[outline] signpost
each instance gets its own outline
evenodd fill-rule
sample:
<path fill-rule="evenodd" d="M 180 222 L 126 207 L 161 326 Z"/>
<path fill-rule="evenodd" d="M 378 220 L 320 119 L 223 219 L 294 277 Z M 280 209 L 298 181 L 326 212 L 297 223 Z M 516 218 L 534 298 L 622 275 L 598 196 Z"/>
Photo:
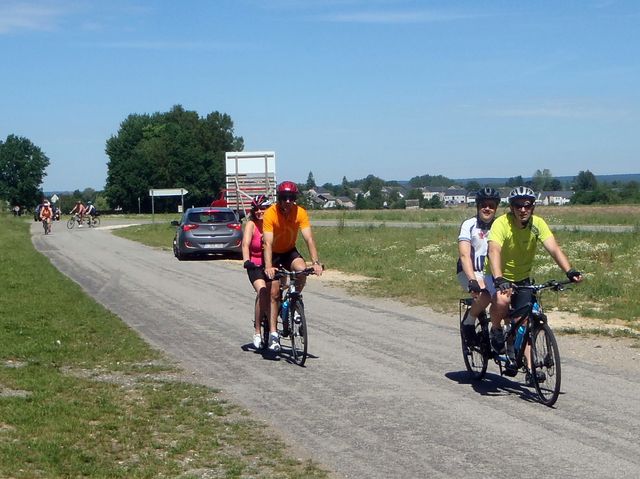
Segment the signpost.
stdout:
<path fill-rule="evenodd" d="M 181 210 L 184 210 L 184 197 L 188 192 L 188 190 L 181 188 L 174 188 L 170 189 L 149 189 L 149 195 L 152 199 L 152 224 L 154 221 L 154 197 L 177 196 L 181 196 Z"/>

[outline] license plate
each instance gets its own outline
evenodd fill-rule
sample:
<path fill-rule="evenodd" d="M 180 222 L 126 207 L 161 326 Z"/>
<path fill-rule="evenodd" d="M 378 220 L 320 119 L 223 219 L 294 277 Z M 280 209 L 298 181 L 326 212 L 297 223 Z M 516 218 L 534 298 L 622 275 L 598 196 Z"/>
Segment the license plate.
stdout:
<path fill-rule="evenodd" d="M 204 244 L 204 248 L 208 249 L 212 249 L 221 248 L 225 245 L 217 243 L 216 243 L 212 244 Z"/>

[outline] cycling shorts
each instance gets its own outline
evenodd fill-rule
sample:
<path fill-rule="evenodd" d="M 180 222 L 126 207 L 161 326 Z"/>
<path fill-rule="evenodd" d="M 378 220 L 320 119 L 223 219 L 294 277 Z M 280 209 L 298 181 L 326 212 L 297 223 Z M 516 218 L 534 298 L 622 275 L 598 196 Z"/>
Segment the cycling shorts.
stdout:
<path fill-rule="evenodd" d="M 272 265 L 277 268 L 281 266 L 282 267 L 290 271 L 291 271 L 291 265 L 294 260 L 302 257 L 296 248 L 294 248 L 288 252 L 280 253 L 273 253 L 272 258 Z"/>
<path fill-rule="evenodd" d="M 481 271 L 474 271 L 475 277 L 481 286 L 484 284 L 484 288 L 491 292 L 489 285 L 493 285 L 493 276 L 487 276 Z M 465 292 L 468 292 L 468 279 L 465 273 L 462 271 L 457 274 L 458 281 Z"/>
<path fill-rule="evenodd" d="M 265 280 L 263 281 L 268 282 L 273 281 L 266 277 L 263 266 L 258 268 L 256 268 L 248 269 L 247 272 L 248 276 L 251 283 L 253 285 L 256 280 Z"/>
<path fill-rule="evenodd" d="M 511 307 L 515 310 L 523 306 L 532 301 L 532 297 L 533 293 L 531 290 L 513 290 L 511 297 Z M 489 292 L 492 298 L 493 298 L 497 291 L 494 284 L 493 277 L 489 276 L 486 280 L 486 288 Z M 524 279 L 526 280 L 517 281 L 512 284 L 519 285 L 530 285 L 531 283 L 530 279 Z"/>

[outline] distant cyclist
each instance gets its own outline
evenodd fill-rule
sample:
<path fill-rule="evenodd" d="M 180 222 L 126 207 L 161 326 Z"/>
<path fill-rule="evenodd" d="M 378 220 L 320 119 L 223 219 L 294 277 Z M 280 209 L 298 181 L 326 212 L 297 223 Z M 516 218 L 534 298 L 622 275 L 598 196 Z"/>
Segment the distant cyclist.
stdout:
<path fill-rule="evenodd" d="M 47 225 L 47 233 L 51 233 L 52 229 L 53 211 L 50 205 L 49 201 L 45 201 L 40 209 L 39 216 L 40 221 L 46 221 Z"/>
<path fill-rule="evenodd" d="M 85 207 L 82 203 L 82 201 L 78 200 L 75 205 L 73 209 L 70 212 L 71 215 L 75 214 L 78 218 L 78 222 L 79 226 L 77 227 L 82 227 L 82 223 L 85 211 Z"/>
<path fill-rule="evenodd" d="M 263 247 L 263 219 L 266 209 L 272 204 L 266 195 L 258 195 L 252 199 L 250 214 L 243 230 L 242 251 L 244 266 L 247 270 L 249 279 L 256 292 L 255 316 L 254 321 L 255 330 L 253 338 L 254 348 L 259 349 L 263 348 L 261 332 L 261 320 L 265 313 L 269 318 L 270 298 L 270 286 L 271 280 L 266 277 L 264 270 Z"/>
<path fill-rule="evenodd" d="M 303 271 L 306 267 L 306 262 L 296 248 L 296 242 L 299 231 L 307 245 L 315 274 L 322 275 L 322 269 L 311 228 L 309 218 L 305 209 L 295 203 L 299 193 L 297 185 L 290 181 L 284 181 L 277 186 L 277 203 L 271 206 L 265 213 L 263 221 L 265 274 L 269 279 L 273 279 L 279 265 L 290 271 Z M 277 329 L 277 321 L 279 294 L 279 282 L 273 281 L 271 288 L 270 330 L 269 349 L 276 351 L 280 351 L 280 344 Z M 303 275 L 297 288 L 301 291 L 305 283 Z M 284 334 L 288 333 L 284 327 Z"/>
<path fill-rule="evenodd" d="M 491 346 L 499 354 L 505 352 L 505 340 L 501 324 L 507 317 L 510 303 L 513 309 L 518 309 L 531 302 L 532 291 L 528 290 L 517 290 L 512 294 L 511 285 L 527 285 L 531 283 L 530 276 L 538 243 L 541 243 L 556 263 L 565 273 L 568 279 L 574 282 L 581 282 L 582 274 L 571 267 L 569 262 L 546 223 L 542 218 L 533 214 L 535 207 L 536 195 L 529 187 L 519 186 L 511 191 L 508 199 L 510 207 L 510 211 L 496 219 L 491 228 L 488 239 L 488 252 L 490 267 L 494 280 L 491 290 L 494 295 L 490 310 L 492 326 L 491 333 Z"/>
<path fill-rule="evenodd" d="M 484 274 L 487 255 L 487 236 L 495 218 L 496 212 L 500 202 L 500 193 L 492 187 L 486 187 L 479 190 L 475 195 L 476 215 L 462 223 L 458 239 L 459 258 L 457 264 L 457 275 L 462 288 L 472 294 L 474 301 L 463 324 L 464 336 L 469 346 L 475 345 L 475 322 L 479 314 L 486 310 L 491 301 L 491 296 L 486 287 L 486 282 L 493 282 L 493 278 Z"/>
<path fill-rule="evenodd" d="M 92 203 L 92 201 L 88 201 L 86 207 L 85 205 L 84 215 L 89 216 L 89 220 L 90 224 L 92 223 L 94 219 L 97 214 L 97 211 L 95 207 Z"/>

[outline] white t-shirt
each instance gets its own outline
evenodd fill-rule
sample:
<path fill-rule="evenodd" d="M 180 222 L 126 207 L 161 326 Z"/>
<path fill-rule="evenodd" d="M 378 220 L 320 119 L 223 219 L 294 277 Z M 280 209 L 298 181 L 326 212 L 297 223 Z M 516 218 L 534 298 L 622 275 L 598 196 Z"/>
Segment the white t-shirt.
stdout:
<path fill-rule="evenodd" d="M 488 252 L 488 247 L 487 238 L 490 228 L 485 225 L 481 225 L 478 221 L 476 216 L 463 222 L 459 234 L 458 241 L 469 241 L 471 244 L 471 251 L 470 251 L 474 272 L 478 272 L 483 273 Z M 462 272 L 462 265 L 460 259 L 458 259 L 457 266 L 457 273 Z M 482 226 L 486 226 L 484 230 Z"/>

